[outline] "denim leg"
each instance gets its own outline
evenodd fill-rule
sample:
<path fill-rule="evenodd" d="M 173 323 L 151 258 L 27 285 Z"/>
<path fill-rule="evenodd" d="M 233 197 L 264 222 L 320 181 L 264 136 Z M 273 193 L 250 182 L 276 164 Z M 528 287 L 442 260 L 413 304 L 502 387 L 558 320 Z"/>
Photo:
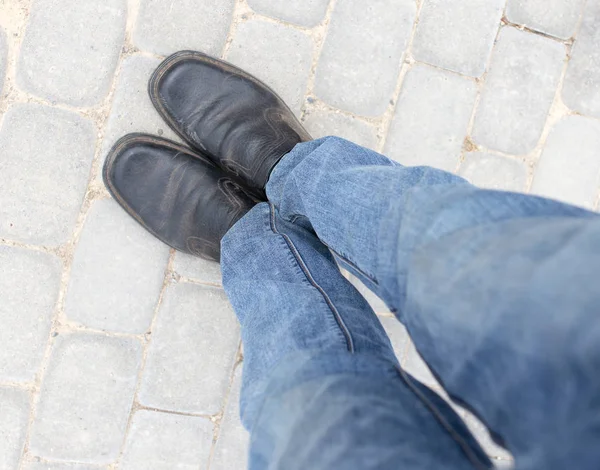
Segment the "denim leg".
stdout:
<path fill-rule="evenodd" d="M 400 372 L 391 344 L 377 317 L 362 296 L 341 274 L 330 252 L 312 233 L 297 225 L 281 219 L 272 205 L 263 203 L 256 206 L 231 229 L 222 241 L 222 258 L 223 284 L 240 322 L 244 347 L 244 364 L 241 404 L 242 423 L 251 432 L 250 469 L 291 469 L 379 469 L 418 468 L 423 470 L 444 468 L 461 469 L 488 469 L 492 465 L 454 411 L 438 396 Z"/>
<path fill-rule="evenodd" d="M 298 145 L 275 168 L 267 186 L 267 194 L 282 218 L 315 233 L 342 264 L 359 277 L 384 300 L 409 331 L 419 351 L 450 395 L 476 413 L 491 429 L 496 440 L 512 451 L 519 469 L 595 468 L 600 459 L 600 294 L 597 278 L 600 267 L 600 220 L 596 213 L 538 197 L 475 188 L 457 176 L 427 167 L 404 167 L 380 155 L 339 138 L 331 137 Z"/>

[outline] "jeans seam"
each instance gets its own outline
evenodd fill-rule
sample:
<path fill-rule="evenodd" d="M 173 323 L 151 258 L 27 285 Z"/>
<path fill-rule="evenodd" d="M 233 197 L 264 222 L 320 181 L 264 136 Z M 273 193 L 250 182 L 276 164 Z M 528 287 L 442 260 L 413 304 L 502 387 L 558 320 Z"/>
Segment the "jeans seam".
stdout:
<path fill-rule="evenodd" d="M 327 243 L 322 241 L 323 244 L 336 256 L 340 258 L 358 272 L 379 287 L 379 281 L 372 275 L 367 273 L 358 267 L 357 264 L 349 260 L 348 257 L 340 253 L 332 248 Z"/>
<path fill-rule="evenodd" d="M 397 367 L 400 376 L 408 387 L 426 407 L 431 412 L 434 417 L 461 449 L 472 465 L 478 470 L 489 470 L 490 468 L 476 456 L 471 447 L 446 419 L 437 407 L 412 383 L 412 379 L 401 367 Z"/>
<path fill-rule="evenodd" d="M 321 237 L 318 237 L 322 244 L 326 246 L 334 255 L 340 258 L 354 269 L 373 283 L 379 287 L 379 283 L 374 275 L 367 273 L 357 266 L 357 264 L 349 259 L 347 255 L 342 254 L 334 249 L 326 242 L 321 239 Z M 305 218 L 310 224 L 310 222 L 306 216 L 301 214 L 296 213 L 287 217 L 283 217 L 283 219 L 291 223 L 295 223 L 299 218 Z"/>
<path fill-rule="evenodd" d="M 354 353 L 355 349 L 352 337 L 348 328 L 344 322 L 339 312 L 325 291 L 315 280 L 289 236 L 283 233 L 279 232 L 276 226 L 274 208 L 272 204 L 269 204 L 271 217 L 270 215 L 271 230 L 276 234 L 280 235 L 285 241 L 297 264 L 310 284 L 318 290 L 333 315 L 335 320 L 345 339 L 347 349 L 350 353 Z"/>

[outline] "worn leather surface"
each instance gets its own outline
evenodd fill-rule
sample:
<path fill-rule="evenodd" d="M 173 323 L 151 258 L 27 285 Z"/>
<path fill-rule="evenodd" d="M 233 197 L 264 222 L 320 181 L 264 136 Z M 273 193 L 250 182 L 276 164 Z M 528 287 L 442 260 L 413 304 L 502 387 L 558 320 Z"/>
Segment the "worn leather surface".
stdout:
<path fill-rule="evenodd" d="M 142 225 L 159 239 L 178 250 L 207 259 L 219 261 L 220 256 L 220 241 L 229 228 L 256 203 L 240 185 L 205 156 L 192 153 L 189 149 L 167 140 L 143 134 L 130 134 L 117 142 L 108 154 L 103 170 L 104 181 L 109 191 L 122 207 Z"/>
<path fill-rule="evenodd" d="M 149 93 L 154 106 L 174 130 L 194 148 L 204 152 L 224 169 L 237 175 L 244 183 L 264 196 L 264 187 L 275 164 L 298 143 L 312 139 L 281 98 L 262 82 L 231 64 L 194 51 L 181 51 L 167 58 L 155 71 L 149 83 Z"/>

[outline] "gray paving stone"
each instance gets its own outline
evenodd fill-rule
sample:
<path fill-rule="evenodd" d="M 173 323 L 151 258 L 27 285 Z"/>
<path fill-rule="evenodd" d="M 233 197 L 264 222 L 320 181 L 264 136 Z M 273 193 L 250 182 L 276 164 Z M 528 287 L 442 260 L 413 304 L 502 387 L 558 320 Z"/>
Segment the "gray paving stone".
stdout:
<path fill-rule="evenodd" d="M 248 4 L 257 12 L 269 16 L 278 18 L 289 22 L 298 24 L 307 27 L 313 27 L 322 21 L 326 12 L 329 0 L 288 0 L 284 2 L 275 2 L 271 0 L 248 0 Z"/>
<path fill-rule="evenodd" d="M 106 125 L 102 147 L 102 154 L 104 158 L 114 143 L 125 134 L 133 132 L 142 132 L 160 136 L 172 140 L 181 141 L 159 115 L 148 98 L 147 90 L 149 77 L 159 64 L 160 60 L 137 55 L 129 57 L 124 60 L 119 78 L 116 87 L 112 107 Z"/>
<path fill-rule="evenodd" d="M 506 15 L 509 21 L 526 26 L 534 30 L 542 32 L 559 38 L 566 39 L 574 35 L 582 10 L 585 0 L 508 0 L 506 8 Z"/>
<path fill-rule="evenodd" d="M 11 107 L 6 114 L 0 135 L 0 147 L 2 151 L 2 162 L 0 166 L 0 237 L 36 244 L 59 245 L 68 240 L 78 215 L 88 179 L 95 146 L 96 130 L 91 122 L 67 111 L 33 104 L 22 104 Z"/>
<path fill-rule="evenodd" d="M 483 74 L 497 33 L 506 0 L 424 0 L 412 48 L 412 53 L 415 59 L 477 78 Z"/>
<path fill-rule="evenodd" d="M 463 411 L 465 416 L 465 423 L 475 437 L 479 442 L 485 452 L 491 457 L 495 459 L 502 459 L 510 461 L 513 458 L 509 452 L 495 444 L 492 440 L 486 427 L 473 415 L 467 411 Z"/>
<path fill-rule="evenodd" d="M 389 337 L 398 360 L 401 364 L 405 359 L 407 346 L 410 340 L 407 332 L 405 328 L 396 318 L 386 317 L 379 317 L 380 320 Z"/>
<path fill-rule="evenodd" d="M 422 383 L 433 388 L 440 389 L 441 387 L 431 372 L 428 366 L 423 360 L 412 342 L 410 340 L 407 350 L 406 358 L 404 363 L 404 367 L 407 372 Z"/>
<path fill-rule="evenodd" d="M 0 94 L 2 93 L 3 87 L 6 71 L 8 47 L 7 44 L 6 36 L 1 27 L 0 30 Z"/>
<path fill-rule="evenodd" d="M 65 307 L 67 317 L 86 326 L 101 329 L 135 334 L 144 332 L 149 328 L 163 282 L 170 249 L 145 230 L 113 200 L 107 199 L 95 202 L 89 212 L 74 256 Z"/>
<path fill-rule="evenodd" d="M 465 178 L 475 185 L 489 189 L 519 192 L 525 191 L 528 177 L 528 172 L 526 164 L 520 160 L 494 155 L 484 152 L 474 152 L 466 155 L 465 159 L 460 168 L 459 175 Z"/>
<path fill-rule="evenodd" d="M 231 308 L 222 290 L 183 283 L 170 286 L 165 295 L 153 332 L 139 395 L 140 402 L 147 406 L 173 411 L 213 414 L 219 411 L 222 401 L 227 388 L 239 341 L 239 327 Z"/>
<path fill-rule="evenodd" d="M 416 12 L 414 0 L 382 0 L 375 2 L 366 2 L 362 0 L 339 0 L 335 6 L 316 73 L 315 90 L 316 95 L 333 106 L 365 116 L 379 116 L 384 112 L 393 93 Z"/>
<path fill-rule="evenodd" d="M 26 435 L 30 404 L 29 395 L 27 391 L 5 387 L 0 387 L 0 423 L 0 468 L 5 469 L 16 469 L 24 446 Z"/>
<path fill-rule="evenodd" d="M 591 116 L 600 117 L 600 29 L 598 25 L 600 21 L 600 3 L 595 1 L 588 1 L 584 11 L 582 23 L 573 48 L 566 75 L 562 92 L 562 97 L 566 105 L 572 109 Z"/>
<path fill-rule="evenodd" d="M 185 469 L 194 470 L 207 467 L 212 442 L 213 426 L 209 419 L 150 411 L 140 410 L 134 416 L 121 463 L 118 467 L 123 470 L 155 470 Z"/>
<path fill-rule="evenodd" d="M 353 285 L 367 301 L 370 305 L 373 310 L 378 314 L 389 313 L 389 309 L 382 300 L 363 284 L 358 278 L 349 273 L 348 278 Z"/>
<path fill-rule="evenodd" d="M 476 93 L 476 86 L 474 82 L 449 72 L 433 68 L 426 65 L 417 65 L 410 70 L 405 78 L 392 123 L 389 130 L 384 152 L 387 156 L 405 165 L 412 166 L 427 165 L 450 171 L 454 171 L 458 163 L 467 129 L 473 110 Z"/>
<path fill-rule="evenodd" d="M 51 101 L 57 101 L 76 106 L 92 106 L 105 97 L 108 92 L 124 39 L 127 10 L 126 0 L 106 0 L 95 2 L 63 0 L 33 0 L 30 18 L 21 50 L 17 74 L 18 84 L 27 91 Z"/>
<path fill-rule="evenodd" d="M 86 464 L 77 463 L 63 462 L 47 461 L 37 460 L 24 464 L 24 470 L 108 470 L 108 466 L 102 466 Z"/>
<path fill-rule="evenodd" d="M 492 149 L 515 155 L 525 154 L 531 151 L 538 142 L 554 97 L 565 59 L 565 47 L 556 41 L 506 26 L 501 32 L 493 54 L 474 124 L 473 135 L 475 142 Z"/>
<path fill-rule="evenodd" d="M 226 409 L 222 422 L 211 466 L 211 470 L 217 470 L 244 469 L 248 468 L 248 464 L 249 434 L 241 424 L 239 408 L 242 373 L 242 367 L 240 364 L 236 370 Z"/>
<path fill-rule="evenodd" d="M 552 129 L 534 175 L 531 191 L 536 194 L 557 199 L 591 209 L 593 208 L 600 188 L 600 160 L 597 155 L 600 147 L 600 122 L 580 116 L 571 116 L 563 119 Z"/>
<path fill-rule="evenodd" d="M 167 55 L 183 49 L 189 49 L 201 51 L 219 57 L 225 43 L 232 19 L 234 0 L 220 0 L 216 2 L 212 0 L 142 0 L 133 38 L 135 43 L 140 49 L 160 55 Z"/>
<path fill-rule="evenodd" d="M 510 459 L 511 460 L 505 459 L 493 459 L 493 465 L 494 463 L 496 469 L 499 470 L 514 470 L 514 460 Z"/>
<path fill-rule="evenodd" d="M 173 268 L 179 275 L 205 283 L 221 286 L 222 284 L 222 276 L 220 266 L 220 264 L 180 252 L 177 252 L 175 256 Z"/>
<path fill-rule="evenodd" d="M 52 315 L 58 295 L 61 275 L 61 264 L 58 258 L 48 254 L 17 248 L 0 246 L 0 289 L 2 300 L 0 304 L 0 360 L 0 380 L 15 382 L 32 382 L 39 367 L 48 339 Z"/>
<path fill-rule="evenodd" d="M 227 60 L 258 77 L 277 92 L 292 110 L 298 115 L 305 95 L 313 53 L 313 42 L 309 36 L 295 29 L 282 25 L 254 19 L 243 23 L 239 25 L 233 41 L 227 55 Z"/>
<path fill-rule="evenodd" d="M 117 456 L 124 436 L 129 413 L 132 405 L 138 370 L 141 362 L 141 345 L 137 340 L 82 333 L 57 336 L 48 368 L 42 384 L 41 397 L 32 429 L 29 449 L 34 455 L 46 458 L 87 463 L 110 464 Z"/>
<path fill-rule="evenodd" d="M 370 124 L 350 116 L 326 110 L 311 110 L 305 114 L 303 124 L 308 131 L 314 138 L 318 138 L 328 136 L 336 136 L 344 138 L 364 147 L 375 149 L 378 143 L 377 128 Z"/>

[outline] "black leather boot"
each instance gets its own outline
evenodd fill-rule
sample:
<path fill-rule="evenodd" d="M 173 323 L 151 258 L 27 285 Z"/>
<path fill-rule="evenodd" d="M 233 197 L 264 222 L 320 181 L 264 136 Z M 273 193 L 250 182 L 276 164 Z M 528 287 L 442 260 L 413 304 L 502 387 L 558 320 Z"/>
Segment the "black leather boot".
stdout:
<path fill-rule="evenodd" d="M 256 190 L 264 197 L 264 188 L 275 164 L 299 142 L 311 140 L 310 136 L 280 97 L 261 81 L 231 64 L 195 51 L 181 51 L 164 60 L 151 77 L 149 84 L 149 95 L 155 107 L 172 129 L 176 132 L 195 149 L 206 154 L 222 168 L 238 176 L 248 187 Z"/>
<path fill-rule="evenodd" d="M 108 190 L 121 206 L 145 228 L 162 241 L 178 250 L 207 259 L 218 261 L 220 257 L 220 242 L 225 233 L 256 203 L 242 187 L 206 157 L 170 141 L 145 134 L 130 134 L 119 140 L 110 151 L 103 168 L 103 177 Z"/>

